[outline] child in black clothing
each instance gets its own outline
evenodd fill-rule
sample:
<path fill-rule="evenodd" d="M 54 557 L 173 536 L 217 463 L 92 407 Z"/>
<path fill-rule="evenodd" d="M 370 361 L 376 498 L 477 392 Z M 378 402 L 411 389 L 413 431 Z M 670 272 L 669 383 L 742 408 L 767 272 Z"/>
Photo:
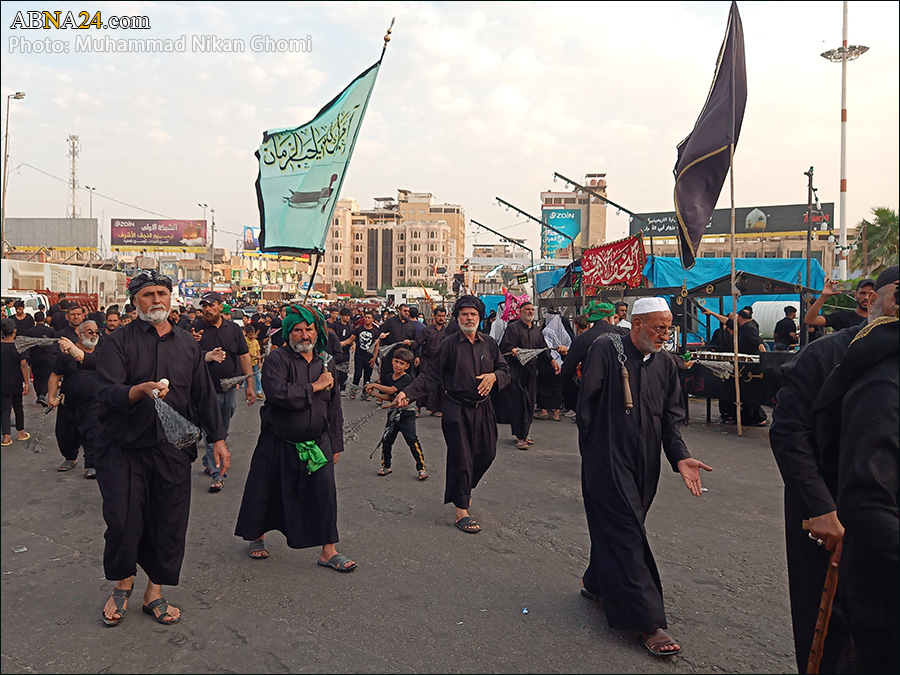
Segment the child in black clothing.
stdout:
<path fill-rule="evenodd" d="M 382 445 L 382 468 L 377 472 L 379 476 L 385 476 L 391 473 L 392 447 L 397 435 L 401 433 L 408 445 L 415 461 L 419 481 L 428 479 L 423 453 L 416 432 L 416 413 L 414 407 L 408 407 L 399 411 L 392 409 L 388 412 L 387 429 Z M 398 392 L 413 382 L 413 378 L 408 372 L 415 360 L 413 353 L 406 348 L 396 348 L 392 355 L 392 366 L 393 372 L 387 383 L 370 383 L 365 386 L 366 393 L 374 394 L 379 401 L 393 400 Z"/>

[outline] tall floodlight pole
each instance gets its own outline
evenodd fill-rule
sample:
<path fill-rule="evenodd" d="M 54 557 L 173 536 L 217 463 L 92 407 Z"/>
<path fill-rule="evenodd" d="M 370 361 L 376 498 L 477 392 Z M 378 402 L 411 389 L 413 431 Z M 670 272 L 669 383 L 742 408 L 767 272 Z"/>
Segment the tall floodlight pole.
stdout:
<path fill-rule="evenodd" d="M 848 1 L 844 0 L 843 5 L 843 21 L 842 46 L 822 53 L 822 57 L 833 62 L 840 62 L 842 66 L 841 97 L 841 134 L 840 157 L 840 198 L 839 217 L 840 235 L 839 276 L 840 280 L 847 280 L 847 261 L 846 196 L 847 191 L 846 168 L 846 143 L 847 109 L 846 83 L 847 79 L 847 62 L 856 59 L 863 54 L 868 51 L 868 47 L 860 45 L 848 45 Z"/>
<path fill-rule="evenodd" d="M 0 257 L 6 257 L 7 250 L 5 228 L 5 205 L 7 193 L 8 181 L 9 139 L 9 123 L 10 101 L 14 99 L 19 101 L 25 97 L 25 92 L 16 92 L 8 96 L 7 101 L 6 122 L 4 140 L 4 157 L 2 187 L 2 204 L 0 204 Z"/>

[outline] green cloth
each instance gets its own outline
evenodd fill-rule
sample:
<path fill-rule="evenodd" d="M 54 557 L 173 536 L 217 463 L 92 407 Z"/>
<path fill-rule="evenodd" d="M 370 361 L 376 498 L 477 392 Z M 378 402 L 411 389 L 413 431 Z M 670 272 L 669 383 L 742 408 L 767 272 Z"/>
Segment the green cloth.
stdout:
<path fill-rule="evenodd" d="M 587 320 L 592 323 L 604 318 L 612 316 L 615 312 L 615 307 L 613 304 L 600 302 L 592 299 L 588 304 L 583 314 Z"/>
<path fill-rule="evenodd" d="M 305 322 L 309 325 L 314 326 L 316 330 L 316 342 L 313 349 L 318 353 L 324 352 L 328 341 L 327 328 L 324 317 L 317 309 L 305 305 L 295 304 L 287 308 L 286 315 L 282 322 L 282 335 L 286 344 L 290 345 L 290 334 L 294 326 L 301 322 Z"/>
<path fill-rule="evenodd" d="M 328 462 L 322 451 L 314 440 L 295 443 L 301 462 L 307 462 L 307 467 L 310 474 L 325 466 Z"/>

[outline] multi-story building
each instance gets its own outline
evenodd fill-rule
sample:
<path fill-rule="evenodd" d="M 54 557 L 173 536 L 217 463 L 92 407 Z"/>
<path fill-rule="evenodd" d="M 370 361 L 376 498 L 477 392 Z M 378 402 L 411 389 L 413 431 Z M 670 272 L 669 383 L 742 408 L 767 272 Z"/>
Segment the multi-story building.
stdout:
<path fill-rule="evenodd" d="M 326 290 L 333 290 L 337 281 L 350 282 L 364 289 L 367 294 L 374 294 L 384 286 L 422 284 L 430 287 L 446 281 L 457 259 L 452 225 L 441 212 L 428 209 L 456 209 L 449 215 L 454 225 L 464 224 L 464 213 L 460 207 L 451 205 L 427 206 L 421 201 L 401 201 L 408 193 L 400 192 L 401 199 L 375 198 L 376 208 L 364 211 L 353 198 L 339 199 L 325 243 L 325 255 L 320 269 Z M 424 193 L 432 200 L 430 193 Z"/>
<path fill-rule="evenodd" d="M 542 221 L 573 238 L 576 258 L 586 248 L 599 245 L 606 241 L 606 217 L 607 209 L 604 201 L 585 192 L 579 193 L 576 189 L 559 191 L 546 191 L 541 193 Z M 571 250 L 570 241 L 545 227 L 542 231 L 541 246 L 541 257 L 571 259 Z M 600 195 L 606 196 L 606 173 L 585 174 L 584 185 Z"/>

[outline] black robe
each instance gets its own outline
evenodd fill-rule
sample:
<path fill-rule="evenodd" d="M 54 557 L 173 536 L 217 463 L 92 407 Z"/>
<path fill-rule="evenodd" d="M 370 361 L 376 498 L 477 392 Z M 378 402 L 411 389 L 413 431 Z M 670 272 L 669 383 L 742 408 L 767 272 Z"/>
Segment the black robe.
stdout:
<path fill-rule="evenodd" d="M 900 379 L 900 324 L 896 318 L 883 317 L 861 330 L 848 349 L 840 365 L 829 375 L 814 405 L 815 438 L 819 446 L 827 449 L 837 444 L 838 465 L 837 507 L 845 532 L 840 563 L 840 586 L 855 651 L 855 665 L 847 672 L 868 673 L 887 673 L 900 671 L 898 652 L 900 637 L 900 513 Z"/>
<path fill-rule="evenodd" d="M 250 542 L 273 529 L 283 532 L 291 549 L 338 543 L 337 508 L 333 456 L 343 451 L 343 422 L 337 376 L 333 360 L 327 367 L 335 379 L 335 387 L 313 393 L 312 385 L 327 368 L 320 357 L 314 357 L 310 362 L 286 345 L 272 353 L 264 362 L 262 372 L 262 387 L 265 394 L 265 404 L 261 411 L 261 429 L 246 481 L 235 534 Z M 329 462 L 311 474 L 299 458 L 296 442 L 314 440 Z"/>
<path fill-rule="evenodd" d="M 769 435 L 770 443 L 784 482 L 785 541 L 793 633 L 798 672 L 806 673 L 823 588 L 831 553 L 814 543 L 802 528 L 802 520 L 836 511 L 837 461 L 835 453 L 822 454 L 814 441 L 812 419 L 814 402 L 830 372 L 839 364 L 861 326 L 837 332 L 810 343 L 782 367 L 782 387 L 778 392 Z M 843 593 L 840 584 L 833 606 L 819 671 L 823 674 L 845 672 L 850 665 L 851 641 L 842 599 Z"/>
<path fill-rule="evenodd" d="M 612 629 L 647 632 L 667 627 L 659 574 L 649 546 L 644 522 L 658 485 L 661 463 L 661 445 L 673 470 L 677 472 L 677 462 L 690 457 L 679 431 L 684 414 L 681 389 L 675 364 L 665 355 L 653 353 L 648 360 L 634 347 L 629 334 L 621 337 L 634 405 L 630 415 L 625 412 L 621 368 L 613 341 L 604 337 L 594 342 L 584 363 L 577 415 L 582 466 L 582 489 L 591 540 L 591 560 L 583 578 L 585 588 L 602 599 L 608 623 Z"/>
<path fill-rule="evenodd" d="M 501 422 L 510 424 L 512 435 L 521 440 L 527 439 L 533 422 L 537 390 L 537 362 L 550 360 L 549 352 L 543 352 L 535 359 L 522 365 L 516 356 L 511 356 L 508 360 L 510 375 L 510 385 L 500 394 L 501 406 L 503 411 Z M 501 353 L 509 353 L 513 348 L 522 349 L 542 349 L 546 347 L 541 328 L 537 322 L 533 322 L 530 328 L 520 318 L 509 323 L 500 342 Z"/>
<path fill-rule="evenodd" d="M 96 465 L 98 486 L 103 499 L 103 516 L 107 525 L 104 568 L 108 580 L 122 580 L 136 573 L 139 564 L 155 584 L 174 585 L 178 583 L 184 554 L 191 495 L 191 464 L 197 457 L 196 443 L 182 450 L 168 443 L 153 401 L 145 395 L 132 404 L 128 399 L 131 386 L 150 381 L 169 380 L 169 392 L 165 399 L 167 405 L 202 428 L 212 443 L 225 438 L 220 409 L 200 347 L 189 333 L 174 328 L 161 338 L 153 326 L 138 318 L 104 338 L 102 348 L 95 348 L 99 433 Z"/>
<path fill-rule="evenodd" d="M 433 323 L 426 326 L 417 340 L 420 356 L 419 373 L 425 372 L 430 364 L 436 357 L 441 343 L 447 333 L 446 324 L 439 329 Z M 427 393 L 425 397 L 419 402 L 421 407 L 425 407 L 432 412 L 438 412 L 442 410 L 441 404 L 443 397 L 443 391 L 438 387 Z"/>
<path fill-rule="evenodd" d="M 477 391 L 479 381 L 475 376 L 493 372 L 497 378 L 495 389 L 503 390 L 509 383 L 509 368 L 495 341 L 488 335 L 477 333 L 474 344 L 460 331 L 442 340 L 436 358 L 431 361 L 428 368 L 410 385 L 403 390 L 409 400 L 420 400 L 436 388 L 441 388 L 444 393 L 441 423 L 447 450 L 447 465 L 444 503 L 452 503 L 458 508 L 467 509 L 471 498 L 471 492 L 489 468 L 496 454 L 497 433 L 496 420 L 490 396 L 480 397 Z"/>

